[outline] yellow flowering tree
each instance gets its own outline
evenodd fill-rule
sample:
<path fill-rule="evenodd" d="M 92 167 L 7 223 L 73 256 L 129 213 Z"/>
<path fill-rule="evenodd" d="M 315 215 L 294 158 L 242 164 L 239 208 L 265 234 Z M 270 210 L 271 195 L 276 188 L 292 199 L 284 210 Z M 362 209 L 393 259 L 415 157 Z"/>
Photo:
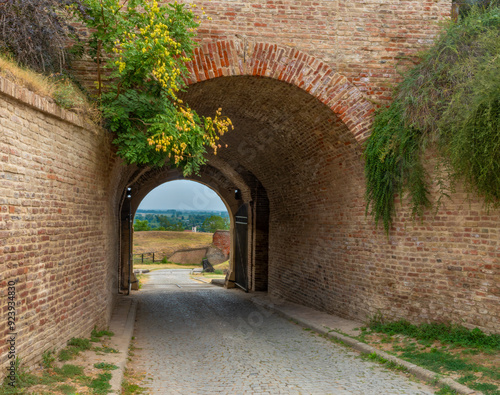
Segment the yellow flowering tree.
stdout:
<path fill-rule="evenodd" d="M 213 117 L 201 117 L 178 97 L 178 92 L 185 87 L 184 77 L 188 74 L 186 64 L 191 58 L 195 44 L 193 40 L 199 23 L 191 8 L 176 2 L 160 6 L 156 0 L 86 0 L 87 10 L 84 20 L 92 30 L 90 44 L 93 56 L 98 66 L 97 85 L 98 94 L 106 124 L 117 136 L 114 142 L 118 147 L 118 153 L 126 162 L 142 165 L 161 166 L 167 163 L 182 169 L 185 175 L 197 172 L 206 161 L 204 155 L 208 146 L 216 153 L 220 145 L 218 139 L 232 127 L 230 119 L 222 116 L 220 108 Z"/>

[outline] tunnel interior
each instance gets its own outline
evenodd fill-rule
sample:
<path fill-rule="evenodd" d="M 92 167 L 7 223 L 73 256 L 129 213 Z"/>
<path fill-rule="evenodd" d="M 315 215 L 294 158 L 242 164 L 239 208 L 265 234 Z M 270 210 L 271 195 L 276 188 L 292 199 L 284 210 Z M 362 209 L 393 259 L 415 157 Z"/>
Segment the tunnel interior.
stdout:
<path fill-rule="evenodd" d="M 215 154 L 207 153 L 208 162 L 197 175 L 189 177 L 214 189 L 226 203 L 232 219 L 244 204 L 248 207 L 247 273 L 249 291 L 269 291 L 278 296 L 331 311 L 332 301 L 337 305 L 352 303 L 352 298 L 346 298 L 350 287 L 354 286 L 345 275 L 350 269 L 341 247 L 352 223 L 364 214 L 362 182 L 363 171 L 360 159 L 362 149 L 349 129 L 330 108 L 305 91 L 293 85 L 270 78 L 249 76 L 234 76 L 217 78 L 190 85 L 181 98 L 201 115 L 213 116 L 218 108 L 233 121 L 234 129 L 221 138 L 222 149 Z M 179 171 L 165 167 L 154 169 L 135 169 L 126 182 L 135 192 L 130 205 L 134 212 L 140 201 L 150 190 L 166 181 L 184 178 Z M 122 242 L 122 259 L 125 246 Z M 228 280 L 235 281 L 234 274 Z"/>

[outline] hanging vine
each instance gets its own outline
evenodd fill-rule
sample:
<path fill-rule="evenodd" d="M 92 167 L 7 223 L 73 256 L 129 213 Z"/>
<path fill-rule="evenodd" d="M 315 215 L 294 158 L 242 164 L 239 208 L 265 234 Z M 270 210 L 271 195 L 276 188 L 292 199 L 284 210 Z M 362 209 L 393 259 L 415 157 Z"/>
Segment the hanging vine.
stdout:
<path fill-rule="evenodd" d="M 395 214 L 395 193 L 410 200 L 413 217 L 421 216 L 426 208 L 431 208 L 430 190 L 433 183 L 437 183 L 441 192 L 438 202 L 451 191 L 458 180 L 463 181 L 468 191 L 482 196 L 487 206 L 500 206 L 500 9 L 497 0 L 486 7 L 472 7 L 467 15 L 455 22 L 451 22 L 432 47 L 421 56 L 419 65 L 406 72 L 403 81 L 394 92 L 394 100 L 389 107 L 378 112 L 375 117 L 373 132 L 367 142 L 365 152 L 365 163 L 367 212 L 372 214 L 377 224 L 381 221 L 386 232 L 390 230 Z M 441 179 L 431 180 L 423 165 L 424 154 L 429 147 L 436 149 L 439 155 L 440 168 L 450 183 L 443 183 Z"/>

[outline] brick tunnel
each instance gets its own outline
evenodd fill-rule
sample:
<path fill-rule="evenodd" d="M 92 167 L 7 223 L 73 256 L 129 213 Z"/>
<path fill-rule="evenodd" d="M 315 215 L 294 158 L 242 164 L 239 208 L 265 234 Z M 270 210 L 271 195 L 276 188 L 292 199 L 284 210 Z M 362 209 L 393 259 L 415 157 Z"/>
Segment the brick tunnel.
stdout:
<path fill-rule="evenodd" d="M 198 113 L 211 116 L 220 106 L 236 126 L 221 142 L 225 145 L 193 179 L 210 187 L 224 200 L 232 217 L 234 245 L 237 215 L 246 210 L 247 233 L 240 260 L 233 257 L 229 286 L 238 281 L 237 261 L 244 262 L 244 286 L 251 291 L 261 291 L 341 316 L 364 320 L 382 310 L 387 319 L 406 319 L 412 322 L 447 321 L 498 333 L 500 322 L 499 210 L 486 211 L 479 196 L 468 202 L 461 186 L 437 213 L 426 213 L 420 222 L 411 220 L 411 207 L 398 203 L 394 225 L 388 237 L 365 214 L 362 144 L 370 134 L 375 106 L 389 103 L 391 85 L 399 82 L 398 64 L 432 42 L 439 29 L 437 22 L 450 17 L 451 0 L 394 2 L 365 1 L 361 3 L 321 0 L 317 2 L 267 1 L 216 2 L 199 2 L 214 19 L 199 28 L 199 46 L 189 67 L 191 72 L 184 98 Z M 118 288 L 126 286 L 128 250 L 128 205 L 126 187 L 132 188 L 131 211 L 135 211 L 148 192 L 166 181 L 184 178 L 178 171 L 165 168 L 153 169 L 125 166 L 115 153 L 111 134 L 89 123 L 76 114 L 59 108 L 52 102 L 0 76 L 0 283 L 5 294 L 9 280 L 16 282 L 20 315 L 20 355 L 29 366 L 38 362 L 43 351 L 62 348 L 71 337 L 86 336 L 94 326 L 104 327 L 109 321 Z M 92 85 L 95 75 L 91 64 L 74 65 L 84 85 Z M 7 310 L 5 297 L 0 308 Z M 0 327 L 6 332 L 6 320 Z M 0 353 L 6 355 L 5 343 Z"/>
<path fill-rule="evenodd" d="M 226 286 L 239 285 L 251 291 L 268 291 L 277 296 L 337 313 L 344 312 L 350 308 L 363 314 L 362 303 L 364 296 L 359 291 L 360 277 L 352 274 L 363 268 L 347 269 L 343 245 L 350 244 L 347 236 L 363 226 L 364 215 L 362 150 L 361 141 L 371 119 L 372 107 L 345 78 L 306 59 L 297 50 L 280 55 L 291 59 L 287 65 L 280 64 L 274 56 L 280 49 L 270 48 L 271 54 L 259 52 L 257 43 L 255 54 L 261 58 L 246 59 L 248 75 L 237 75 L 228 63 L 227 75 L 199 81 L 193 80 L 182 98 L 201 115 L 211 116 L 219 107 L 232 121 L 235 128 L 220 139 L 222 147 L 216 155 L 209 154 L 208 163 L 199 174 L 188 178 L 212 187 L 227 204 L 232 220 L 232 247 L 231 272 Z M 169 180 L 184 178 L 178 171 L 167 168 L 159 169 L 133 169 L 123 185 L 132 189 L 131 209 L 134 214 L 143 198 L 155 187 Z M 122 202 L 122 286 L 124 289 L 128 278 L 128 202 Z M 238 211 L 244 206 L 248 213 L 248 233 L 243 246 L 236 236 Z M 259 59 L 262 63 L 260 76 L 250 72 Z M 226 45 L 229 51 L 237 52 L 237 44 L 231 43 Z M 305 61 L 302 67 L 297 67 L 297 59 Z M 201 75 L 196 69 L 191 75 Z M 313 67 L 321 67 L 319 74 Z M 314 87 L 315 96 L 309 92 Z M 233 52 L 229 57 L 238 58 Z"/>

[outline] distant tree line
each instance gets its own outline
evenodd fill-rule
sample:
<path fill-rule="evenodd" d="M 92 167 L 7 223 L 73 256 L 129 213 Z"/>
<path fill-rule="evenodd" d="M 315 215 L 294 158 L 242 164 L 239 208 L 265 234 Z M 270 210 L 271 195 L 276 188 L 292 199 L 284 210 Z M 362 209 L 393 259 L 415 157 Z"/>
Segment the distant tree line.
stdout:
<path fill-rule="evenodd" d="M 134 231 L 147 231 L 151 230 L 162 231 L 177 231 L 190 230 L 194 227 L 197 227 L 197 231 L 214 233 L 217 230 L 229 230 L 230 222 L 227 212 L 217 212 L 219 215 L 206 211 L 201 212 L 191 211 L 184 211 L 168 210 L 161 212 L 166 214 L 155 214 L 150 212 L 146 213 L 137 213 L 135 217 L 134 226 Z"/>

